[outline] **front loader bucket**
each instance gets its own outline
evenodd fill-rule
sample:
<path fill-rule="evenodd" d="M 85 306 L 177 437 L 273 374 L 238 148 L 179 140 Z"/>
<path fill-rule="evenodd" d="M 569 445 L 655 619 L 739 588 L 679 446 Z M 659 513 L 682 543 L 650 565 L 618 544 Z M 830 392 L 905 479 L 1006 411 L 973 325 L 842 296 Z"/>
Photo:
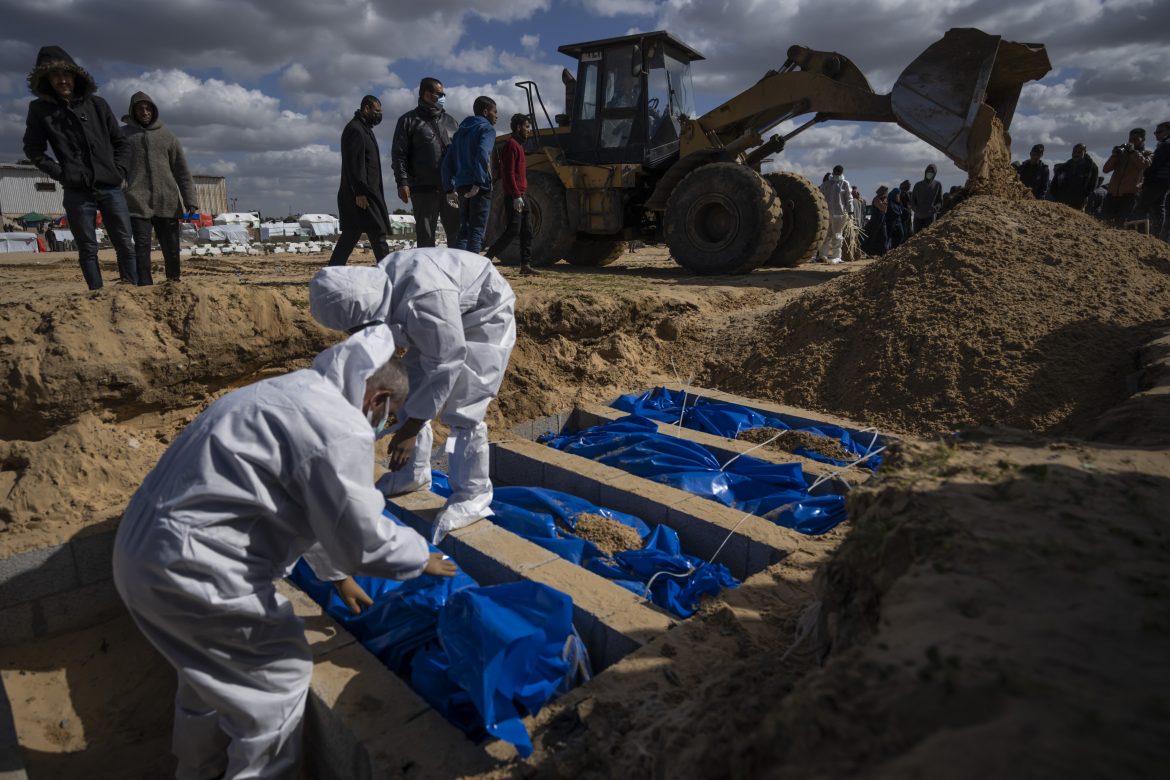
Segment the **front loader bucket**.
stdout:
<path fill-rule="evenodd" d="M 900 126 L 945 153 L 961 169 L 969 171 L 980 161 L 992 130 L 992 119 L 998 117 L 1005 131 L 1010 125 L 1022 87 L 1028 81 L 1042 78 L 1052 69 L 1044 45 L 1011 42 L 973 28 L 956 28 L 948 31 L 941 40 L 930 46 L 904 70 L 891 91 L 891 106 Z"/>

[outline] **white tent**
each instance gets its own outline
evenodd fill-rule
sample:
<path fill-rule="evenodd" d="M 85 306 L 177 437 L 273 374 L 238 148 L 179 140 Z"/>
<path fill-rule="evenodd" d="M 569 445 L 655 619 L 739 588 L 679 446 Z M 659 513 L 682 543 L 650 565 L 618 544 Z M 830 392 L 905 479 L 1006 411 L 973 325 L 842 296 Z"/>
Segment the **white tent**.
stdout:
<path fill-rule="evenodd" d="M 251 238 L 248 228 L 240 224 L 221 224 L 199 229 L 199 238 L 204 240 L 217 241 L 229 241 L 233 243 L 240 243 L 247 244 Z"/>
<path fill-rule="evenodd" d="M 213 219 L 213 225 L 224 225 L 235 224 L 244 225 L 248 227 L 256 227 L 260 225 L 260 220 L 258 214 L 248 213 L 227 212 L 216 215 Z"/>
<path fill-rule="evenodd" d="M 298 221 L 301 226 L 309 229 L 313 235 L 318 237 L 334 235 L 339 232 L 339 219 L 327 214 L 302 214 Z"/>
<path fill-rule="evenodd" d="M 32 233 L 22 232 L 4 232 L 0 234 L 0 252 L 37 252 L 38 250 L 36 235 Z"/>
<path fill-rule="evenodd" d="M 260 234 L 261 240 L 268 240 L 271 238 L 290 237 L 294 237 L 307 234 L 310 232 L 308 228 L 304 228 L 298 223 L 268 223 L 260 226 Z"/>

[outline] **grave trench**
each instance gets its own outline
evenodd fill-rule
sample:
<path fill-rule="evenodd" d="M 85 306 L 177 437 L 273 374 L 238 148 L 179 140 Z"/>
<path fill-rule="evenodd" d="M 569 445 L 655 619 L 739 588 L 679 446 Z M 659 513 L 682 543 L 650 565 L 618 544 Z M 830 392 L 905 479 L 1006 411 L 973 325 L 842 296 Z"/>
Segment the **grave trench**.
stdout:
<path fill-rule="evenodd" d="M 304 622 L 315 664 L 305 723 L 307 769 L 312 777 L 441 777 L 488 771 L 516 754 L 510 745 L 495 740 L 477 747 L 294 585 L 282 581 L 278 586 Z M 804 535 L 704 498 L 535 442 L 543 432 L 572 432 L 625 416 L 624 412 L 598 405 L 584 404 L 556 415 L 523 423 L 493 436 L 490 475 L 497 486 L 520 485 L 558 490 L 678 531 L 684 551 L 707 560 L 723 545 L 717 560 L 745 583 L 796 550 L 817 557 L 829 554 L 837 542 Z M 671 630 L 680 620 L 626 589 L 488 521 L 451 533 L 440 546 L 481 586 L 529 579 L 555 588 L 573 598 L 574 623 L 585 644 L 596 676 Z M 28 560 L 0 562 L 0 644 L 14 645 L 69 631 L 82 631 L 103 621 L 128 619 L 110 580 L 109 559 L 114 527 L 77 538 L 58 548 L 15 556 Z M 722 462 L 751 449 L 751 456 L 775 462 L 799 461 L 811 479 L 834 470 L 833 466 L 668 424 L 658 424 L 660 432 L 707 446 Z M 830 423 L 856 432 L 861 426 L 848 421 L 704 389 L 672 386 L 687 391 L 688 404 L 699 398 L 735 402 L 797 424 Z M 388 500 L 388 506 L 407 524 L 424 533 L 445 499 L 421 491 Z M 827 480 L 818 489 L 840 493 L 869 475 L 856 469 L 841 480 Z M 162 661 L 139 636 L 142 652 Z M 435 466 L 445 470 L 445 456 L 439 455 Z M 13 702 L 18 720 L 22 703 Z"/>

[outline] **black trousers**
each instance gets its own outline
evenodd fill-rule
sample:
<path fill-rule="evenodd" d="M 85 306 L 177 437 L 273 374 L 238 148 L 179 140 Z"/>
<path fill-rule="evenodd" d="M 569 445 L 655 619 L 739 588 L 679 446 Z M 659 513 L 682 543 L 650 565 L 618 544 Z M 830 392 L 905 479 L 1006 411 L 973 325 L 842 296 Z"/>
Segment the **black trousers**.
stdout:
<path fill-rule="evenodd" d="M 176 281 L 180 279 L 180 248 L 181 222 L 176 218 L 149 218 L 131 217 L 137 274 L 137 285 L 142 286 L 153 284 L 151 265 L 151 231 L 157 236 L 163 256 L 166 279 Z"/>
<path fill-rule="evenodd" d="M 436 190 L 417 191 L 412 189 L 410 198 L 416 222 L 416 241 L 418 247 L 435 247 L 437 227 L 440 221 L 446 234 L 448 247 L 454 245 L 459 235 L 461 223 L 459 206 L 452 206 L 447 203 L 445 194 Z"/>
<path fill-rule="evenodd" d="M 328 265 L 333 266 L 345 265 L 362 234 L 366 234 L 370 241 L 371 247 L 375 254 L 375 264 L 390 253 L 385 234 L 378 232 L 373 232 L 356 229 L 342 231 L 332 252 Z"/>
<path fill-rule="evenodd" d="M 1145 185 L 1139 197 L 1135 218 L 1145 218 L 1150 220 L 1150 235 L 1166 240 L 1167 202 L 1167 188 L 1156 185 Z"/>
<path fill-rule="evenodd" d="M 518 211 L 512 207 L 510 198 L 505 200 L 508 218 L 505 230 L 487 250 L 486 257 L 493 259 L 499 256 L 518 235 L 520 240 L 520 263 L 523 267 L 531 264 L 531 248 L 532 234 L 528 208 Z"/>
<path fill-rule="evenodd" d="M 1102 217 L 1105 222 L 1120 229 L 1125 222 L 1129 220 L 1135 206 L 1137 194 L 1117 195 L 1107 194 L 1102 209 Z"/>

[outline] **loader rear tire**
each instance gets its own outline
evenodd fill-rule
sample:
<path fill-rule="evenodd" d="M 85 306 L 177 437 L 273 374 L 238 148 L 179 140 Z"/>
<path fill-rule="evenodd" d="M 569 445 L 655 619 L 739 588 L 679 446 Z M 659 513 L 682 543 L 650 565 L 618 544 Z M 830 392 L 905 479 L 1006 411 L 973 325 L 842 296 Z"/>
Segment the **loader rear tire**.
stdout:
<path fill-rule="evenodd" d="M 565 190 L 559 179 L 548 173 L 537 171 L 528 174 L 528 188 L 524 198 L 530 211 L 529 218 L 532 231 L 531 253 L 533 266 L 549 266 L 566 257 L 576 238 L 568 223 L 565 201 Z M 497 186 L 493 194 L 488 234 L 484 247 L 489 247 L 503 232 L 507 224 L 508 215 L 506 209 L 512 208 L 512 199 L 506 196 L 501 186 Z M 500 259 L 509 264 L 518 264 L 520 259 L 520 243 L 517 235 L 500 254 Z"/>
<path fill-rule="evenodd" d="M 774 252 L 764 265 L 771 267 L 795 267 L 813 258 L 826 236 L 829 224 L 828 208 L 824 197 L 818 188 L 803 176 L 788 172 L 765 173 L 765 178 L 774 190 L 783 210 L 783 220 L 777 245 Z"/>
<path fill-rule="evenodd" d="M 604 238 L 578 238 L 569 249 L 564 258 L 572 265 L 584 267 L 602 267 L 610 265 L 617 260 L 624 254 L 626 247 L 626 241 Z"/>
<path fill-rule="evenodd" d="M 719 162 L 704 165 L 689 173 L 677 186 L 668 198 L 665 214 L 665 239 L 674 261 L 695 274 L 744 274 L 761 266 L 773 254 L 781 226 L 781 208 L 773 188 L 754 170 L 736 163 Z"/>

